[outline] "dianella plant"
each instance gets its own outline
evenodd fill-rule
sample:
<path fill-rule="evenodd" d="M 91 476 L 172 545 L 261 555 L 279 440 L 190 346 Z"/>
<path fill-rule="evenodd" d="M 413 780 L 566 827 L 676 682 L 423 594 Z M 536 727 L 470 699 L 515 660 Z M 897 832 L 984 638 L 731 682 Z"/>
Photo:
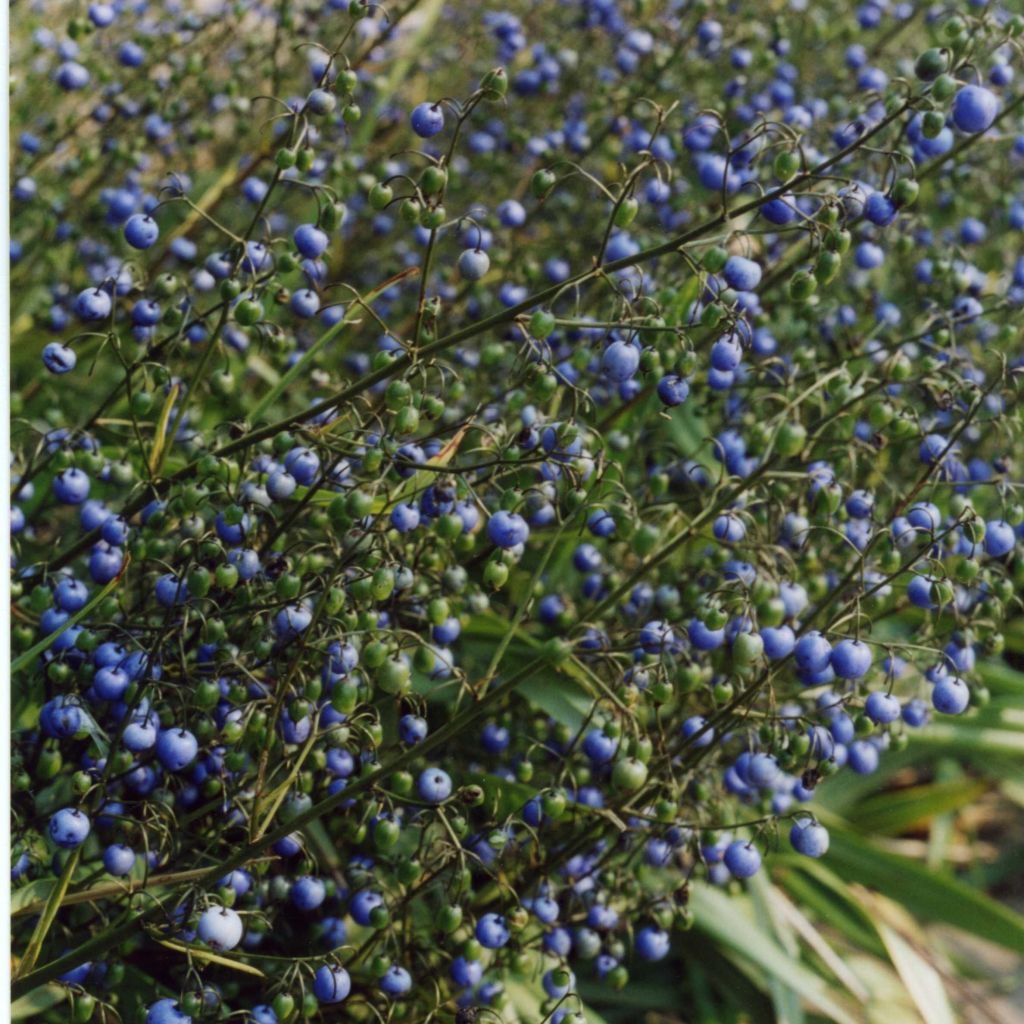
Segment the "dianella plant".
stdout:
<path fill-rule="evenodd" d="M 516 0 L 110 0 L 24 0 L 10 9 L 10 457 L 12 1017 L 83 1024 L 287 1024 L 307 1020 L 421 1024 L 992 1021 L 1024 947 L 1019 871 L 1024 843 L 1024 501 L 1024 17 L 1016 1 Z"/>

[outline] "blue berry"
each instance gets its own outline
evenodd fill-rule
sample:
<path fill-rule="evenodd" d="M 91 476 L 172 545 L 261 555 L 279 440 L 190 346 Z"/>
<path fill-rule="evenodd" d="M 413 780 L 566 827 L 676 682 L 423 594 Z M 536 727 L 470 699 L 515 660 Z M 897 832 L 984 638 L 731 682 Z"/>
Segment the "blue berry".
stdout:
<path fill-rule="evenodd" d="M 829 849 L 829 834 L 826 828 L 811 818 L 800 818 L 792 825 L 789 835 L 790 842 L 796 852 L 812 858 L 821 858 Z"/>
<path fill-rule="evenodd" d="M 293 233 L 293 240 L 297 248 L 302 255 L 310 259 L 317 259 L 325 252 L 329 244 L 329 237 L 325 232 L 314 224 L 306 223 L 298 226 Z"/>
<path fill-rule="evenodd" d="M 156 1001 L 148 1007 L 144 1024 L 192 1024 L 192 1018 L 181 1010 L 179 1005 L 174 999 L 166 998 Z"/>
<path fill-rule="evenodd" d="M 794 649 L 794 658 L 799 668 L 805 672 L 814 673 L 822 671 L 829 665 L 832 654 L 832 649 L 830 644 L 820 632 L 812 631 L 801 637 L 797 642 Z"/>
<path fill-rule="evenodd" d="M 244 929 L 242 919 L 234 910 L 224 907 L 209 907 L 200 917 L 197 928 L 198 937 L 213 949 L 220 950 L 230 950 L 236 947 L 242 939 Z"/>
<path fill-rule="evenodd" d="M 721 646 L 724 641 L 725 635 L 725 628 L 711 629 L 700 620 L 694 617 L 687 628 L 689 640 L 698 650 L 706 651 L 715 649 Z"/>
<path fill-rule="evenodd" d="M 444 115 L 440 104 L 432 104 L 428 102 L 423 102 L 414 109 L 411 116 L 411 124 L 414 132 L 422 138 L 432 138 L 444 129 Z"/>
<path fill-rule="evenodd" d="M 602 371 L 613 381 L 620 382 L 627 380 L 635 374 L 639 366 L 640 358 L 640 352 L 636 346 L 624 341 L 615 341 L 604 350 L 601 362 Z"/>
<path fill-rule="evenodd" d="M 136 861 L 136 854 L 131 848 L 122 844 L 112 844 L 106 848 L 103 854 L 103 864 L 108 873 L 118 877 L 123 877 L 129 875 Z"/>
<path fill-rule="evenodd" d="M 937 681 L 932 690 L 932 703 L 935 709 L 943 714 L 958 715 L 966 710 L 970 701 L 970 689 L 962 679 L 954 675 L 947 675 Z"/>
<path fill-rule="evenodd" d="M 496 210 L 497 215 L 502 224 L 507 227 L 520 227 L 525 223 L 527 216 L 525 208 L 517 201 L 513 199 L 508 199 L 499 204 Z"/>
<path fill-rule="evenodd" d="M 124 236 L 129 245 L 136 249 L 143 250 L 150 248 L 157 240 L 159 236 L 159 227 L 153 218 L 145 214 L 136 214 L 129 218 L 124 227 Z"/>
<path fill-rule="evenodd" d="M 751 877 L 759 871 L 761 864 L 761 855 L 751 842 L 744 840 L 733 840 L 725 850 L 723 860 L 725 865 L 734 877 L 743 879 Z"/>
<path fill-rule="evenodd" d="M 399 722 L 399 735 L 402 742 L 408 746 L 421 742 L 428 735 L 428 723 L 423 717 L 407 714 L 402 716 Z"/>
<path fill-rule="evenodd" d="M 358 923 L 365 926 L 369 926 L 371 922 L 371 914 L 377 908 L 383 906 L 384 902 L 383 897 L 378 893 L 368 889 L 364 889 L 354 895 L 350 903 L 349 911 L 353 919 Z"/>
<path fill-rule="evenodd" d="M 193 734 L 184 729 L 178 728 L 162 729 L 156 739 L 155 748 L 157 757 L 166 770 L 173 772 L 179 772 L 189 765 L 195 758 L 198 752 L 198 742 Z"/>
<path fill-rule="evenodd" d="M 999 102 L 996 95 L 983 87 L 972 85 L 966 85 L 957 92 L 953 100 L 952 111 L 953 123 L 962 131 L 968 133 L 980 133 L 986 131 L 993 123 L 998 112 Z"/>
<path fill-rule="evenodd" d="M 489 949 L 497 949 L 503 947 L 510 940 L 510 933 L 504 917 L 495 913 L 489 913 L 482 916 L 477 923 L 475 930 L 475 936 L 482 946 Z"/>
<path fill-rule="evenodd" d="M 310 288 L 296 290 L 292 293 L 289 305 L 292 311 L 298 316 L 305 319 L 315 316 L 320 308 L 320 299 L 316 292 Z"/>
<path fill-rule="evenodd" d="M 487 526 L 487 533 L 490 540 L 498 547 L 508 549 L 525 543 L 529 535 L 529 528 L 523 517 L 518 514 L 500 510 L 489 519 Z"/>
<path fill-rule="evenodd" d="M 909 726 L 913 728 L 918 728 L 924 725 L 928 721 L 929 715 L 928 705 L 921 698 L 914 698 L 905 705 L 902 710 L 902 719 Z"/>
<path fill-rule="evenodd" d="M 478 281 L 486 275 L 490 267 L 490 260 L 486 252 L 479 248 L 463 250 L 458 259 L 458 266 L 461 276 L 468 281 Z"/>
<path fill-rule="evenodd" d="M 412 988 L 412 977 L 406 969 L 393 964 L 385 973 L 379 983 L 380 990 L 390 998 L 398 998 L 409 993 Z"/>
<path fill-rule="evenodd" d="M 449 973 L 457 985 L 467 988 L 474 987 L 479 984 L 483 976 L 483 965 L 477 960 L 467 960 L 465 956 L 460 955 L 453 960 L 449 969 Z"/>
<path fill-rule="evenodd" d="M 401 533 L 410 533 L 419 526 L 421 518 L 419 508 L 406 503 L 398 503 L 390 514 L 390 524 Z"/>
<path fill-rule="evenodd" d="M 606 764 L 612 761 L 618 749 L 618 741 L 600 729 L 594 728 L 586 734 L 582 746 L 584 752 L 595 764 Z"/>
<path fill-rule="evenodd" d="M 865 675 L 870 669 L 872 662 L 871 650 L 869 645 L 859 640 L 853 639 L 843 639 L 836 644 L 831 653 L 831 665 L 837 677 L 843 679 L 856 679 Z"/>
<path fill-rule="evenodd" d="M 746 774 L 751 784 L 762 789 L 770 788 L 779 778 L 780 772 L 777 760 L 772 755 L 758 753 L 750 759 Z"/>
<path fill-rule="evenodd" d="M 75 808 L 65 808 L 56 812 L 51 818 L 49 824 L 49 835 L 55 844 L 66 849 L 72 849 L 81 845 L 87 838 L 91 829 L 90 818 L 83 812 Z"/>
<path fill-rule="evenodd" d="M 443 802 L 451 795 L 453 787 L 452 781 L 449 775 L 439 768 L 425 768 L 417 780 L 417 790 L 421 798 L 427 802 L 437 804 Z"/>
<path fill-rule="evenodd" d="M 81 470 L 74 466 L 63 471 L 53 478 L 52 488 L 55 497 L 63 504 L 78 505 L 85 501 L 89 494 L 91 482 L 88 476 Z"/>
<path fill-rule="evenodd" d="M 901 712 L 899 701 L 891 694 L 881 691 L 876 691 L 869 694 L 865 703 L 865 712 L 870 719 L 877 724 L 886 724 L 891 723 L 899 719 Z"/>
<path fill-rule="evenodd" d="M 1003 520 L 990 520 L 985 525 L 984 547 L 986 554 L 994 558 L 1003 558 L 1013 550 L 1016 543 L 1016 535 L 1014 529 Z"/>
<path fill-rule="evenodd" d="M 792 629 L 786 625 L 778 627 L 766 627 L 761 630 L 760 634 L 764 647 L 764 652 L 769 660 L 779 660 L 789 656 L 795 649 L 796 639 Z"/>
<path fill-rule="evenodd" d="M 88 288 L 79 293 L 74 304 L 77 315 L 85 322 L 96 322 L 105 320 L 110 316 L 113 306 L 110 294 L 99 288 Z"/>
<path fill-rule="evenodd" d="M 762 276 L 761 268 L 755 261 L 742 257 L 733 255 L 727 259 L 723 272 L 723 276 L 730 287 L 740 291 L 752 291 L 757 288 Z"/>
<path fill-rule="evenodd" d="M 319 1002 L 323 1004 L 335 1004 L 345 1001 L 351 990 L 351 980 L 347 971 L 342 967 L 330 966 L 325 964 L 319 967 L 315 973 L 313 984 L 313 993 Z"/>
<path fill-rule="evenodd" d="M 59 87 L 67 91 L 74 91 L 82 89 L 90 82 L 90 72 L 82 65 L 76 61 L 68 60 L 61 64 L 56 72 L 55 79 Z"/>
<path fill-rule="evenodd" d="M 670 947 L 670 937 L 666 931 L 651 925 L 646 925 L 637 931 L 634 941 L 634 948 L 638 956 L 643 960 L 651 962 L 662 960 L 668 955 Z"/>
<path fill-rule="evenodd" d="M 690 388 L 688 380 L 676 374 L 667 374 L 660 379 L 657 386 L 657 394 L 662 403 L 671 407 L 683 404 L 689 396 Z"/>
<path fill-rule="evenodd" d="M 326 888 L 323 880 L 310 876 L 303 876 L 295 881 L 290 890 L 290 898 L 293 904 L 299 909 L 306 912 L 314 910 L 324 903 L 326 896 Z"/>
<path fill-rule="evenodd" d="M 60 376 L 73 370 L 77 362 L 77 358 L 74 352 L 70 347 L 58 342 L 50 342 L 44 348 L 42 354 L 42 360 L 47 370 Z"/>

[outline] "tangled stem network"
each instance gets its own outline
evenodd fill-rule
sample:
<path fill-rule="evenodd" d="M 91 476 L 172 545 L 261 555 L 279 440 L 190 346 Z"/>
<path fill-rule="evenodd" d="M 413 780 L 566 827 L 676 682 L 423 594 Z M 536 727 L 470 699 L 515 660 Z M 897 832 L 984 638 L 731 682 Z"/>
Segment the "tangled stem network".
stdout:
<path fill-rule="evenodd" d="M 868 775 L 936 716 L 973 716 L 989 699 L 975 665 L 999 654 L 1024 574 L 1015 454 L 1020 443 L 1024 259 L 1007 239 L 1024 231 L 1024 93 L 1016 82 L 1024 21 L 1008 4 L 967 4 L 956 14 L 904 4 L 800 4 L 791 37 L 752 6 L 586 0 L 487 11 L 467 2 L 94 3 L 57 30 L 46 0 L 21 13 L 12 42 L 12 377 L 14 996 L 69 998 L 76 1018 L 175 1024 L 236 1016 L 259 1024 L 343 1013 L 358 1021 L 586 1020 L 580 983 L 623 989 L 694 923 L 693 892 L 737 893 L 784 849 L 827 861 L 831 835 L 813 800 L 836 772 Z"/>

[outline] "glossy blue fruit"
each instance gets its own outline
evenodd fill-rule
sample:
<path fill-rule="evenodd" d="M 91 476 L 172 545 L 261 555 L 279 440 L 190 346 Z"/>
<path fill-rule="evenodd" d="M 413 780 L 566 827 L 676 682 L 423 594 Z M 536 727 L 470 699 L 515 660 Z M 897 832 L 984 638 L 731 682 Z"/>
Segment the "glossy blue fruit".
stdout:
<path fill-rule="evenodd" d="M 444 129 L 444 114 L 440 104 L 432 104 L 428 102 L 423 102 L 414 109 L 411 116 L 411 124 L 414 132 L 422 138 L 432 138 Z"/>
<path fill-rule="evenodd" d="M 486 252 L 478 248 L 471 248 L 463 251 L 458 258 L 458 268 L 461 275 L 466 281 L 478 281 L 486 275 L 490 267 L 490 260 Z"/>
<path fill-rule="evenodd" d="M 831 655 L 831 665 L 837 677 L 843 679 L 856 679 L 865 675 L 871 669 L 872 659 L 870 646 L 862 641 L 854 639 L 847 638 L 838 642 L 833 649 Z"/>
<path fill-rule="evenodd" d="M 231 950 L 241 942 L 244 930 L 242 919 L 238 913 L 227 907 L 212 906 L 205 910 L 200 917 L 197 927 L 197 936 L 214 950 Z"/>
<path fill-rule="evenodd" d="M 510 932 L 503 916 L 495 913 L 489 913 L 482 916 L 477 923 L 475 930 L 475 936 L 482 946 L 489 949 L 497 949 L 503 947 L 510 940 Z"/>
<path fill-rule="evenodd" d="M 63 808 L 52 815 L 49 822 L 48 832 L 54 843 L 62 848 L 71 849 L 81 845 L 89 835 L 91 828 L 90 818 L 78 808 Z"/>
<path fill-rule="evenodd" d="M 637 933 L 633 943 L 633 947 L 640 958 L 650 962 L 658 961 L 669 955 L 670 942 L 669 933 L 651 925 L 645 925 Z"/>
<path fill-rule="evenodd" d="M 990 91 L 982 87 L 974 85 L 966 85 L 957 92 L 954 98 L 952 108 L 952 119 L 957 128 L 966 133 L 978 133 L 986 131 L 993 123 L 997 115 L 999 107 L 998 97 Z"/>
<path fill-rule="evenodd" d="M 318 968 L 314 975 L 313 988 L 313 993 L 319 1002 L 325 1004 L 335 1004 L 344 1001 L 351 991 L 351 980 L 349 974 L 343 967 L 325 965 Z"/>
<path fill-rule="evenodd" d="M 112 844 L 103 852 L 103 864 L 108 873 L 117 877 L 129 875 L 136 861 L 136 853 L 129 847 L 122 844 Z"/>
<path fill-rule="evenodd" d="M 420 797 L 427 802 L 435 804 L 441 803 L 451 795 L 453 788 L 452 780 L 446 772 L 439 768 L 426 768 L 420 774 L 417 781 L 417 791 Z"/>
<path fill-rule="evenodd" d="M 192 733 L 182 728 L 171 728 L 161 730 L 158 735 L 155 746 L 156 754 L 158 759 L 165 769 L 172 772 L 177 772 L 182 770 L 194 760 L 198 752 L 198 741 Z"/>
<path fill-rule="evenodd" d="M 984 547 L 986 554 L 994 558 L 1003 558 L 1013 550 L 1016 543 L 1016 535 L 1013 527 L 1003 520 L 992 520 L 985 523 Z"/>
<path fill-rule="evenodd" d="M 830 663 L 832 652 L 831 646 L 827 640 L 820 632 L 812 631 L 799 638 L 794 649 L 794 658 L 799 668 L 804 672 L 815 673 L 823 671 Z"/>
<path fill-rule="evenodd" d="M 498 547 L 508 549 L 525 543 L 529 535 L 529 526 L 520 514 L 499 510 L 489 520 L 487 526 L 487 533 L 490 540 Z"/>
<path fill-rule="evenodd" d="M 727 260 L 723 272 L 723 276 L 730 287 L 740 291 L 752 291 L 756 289 L 761 280 L 762 272 L 760 266 L 754 261 L 740 256 L 732 255 Z"/>
<path fill-rule="evenodd" d="M 959 715 L 967 709 L 970 701 L 970 689 L 960 677 L 952 675 L 946 675 L 936 682 L 932 691 L 932 703 L 934 708 L 942 714 Z"/>
<path fill-rule="evenodd" d="M 156 1001 L 148 1007 L 144 1024 L 192 1024 L 192 1018 L 181 1010 L 176 1000 L 169 998 L 165 998 Z"/>
<path fill-rule="evenodd" d="M 129 245 L 136 249 L 143 250 L 150 248 L 157 240 L 159 236 L 159 226 L 153 218 L 145 214 L 135 214 L 129 218 L 124 227 L 124 236 Z"/>
<path fill-rule="evenodd" d="M 412 977 L 406 969 L 397 965 L 391 965 L 379 981 L 379 989 L 390 998 L 398 998 L 410 992 L 412 988 Z"/>
<path fill-rule="evenodd" d="M 293 233 L 293 240 L 300 253 L 305 257 L 311 259 L 317 259 L 325 252 L 329 244 L 329 235 L 314 224 L 306 223 L 298 226 Z"/>
<path fill-rule="evenodd" d="M 302 876 L 293 883 L 289 895 L 293 904 L 302 911 L 310 911 L 319 907 L 324 901 L 326 897 L 326 886 L 321 879 L 311 876 Z"/>
<path fill-rule="evenodd" d="M 829 833 L 825 827 L 812 819 L 808 818 L 800 818 L 795 821 L 790 830 L 789 837 L 792 847 L 799 853 L 805 856 L 816 858 L 822 857 L 829 849 Z"/>
<path fill-rule="evenodd" d="M 58 501 L 64 504 L 75 505 L 81 504 L 88 496 L 91 485 L 90 479 L 82 470 L 75 467 L 71 467 L 62 471 L 53 478 L 52 487 L 54 495 Z"/>
<path fill-rule="evenodd" d="M 602 356 L 601 367 L 604 374 L 612 381 L 621 382 L 630 379 L 636 372 L 639 366 L 640 358 L 640 351 L 635 345 L 622 341 L 616 341 L 607 347 Z"/>
<path fill-rule="evenodd" d="M 882 691 L 875 691 L 868 695 L 865 704 L 865 712 L 870 719 L 877 724 L 887 724 L 895 721 L 900 717 L 901 709 L 899 702 L 893 695 Z"/>
<path fill-rule="evenodd" d="M 42 354 L 42 360 L 47 370 L 57 375 L 67 373 L 74 369 L 77 362 L 77 357 L 71 347 L 58 342 L 50 342 L 44 348 Z"/>
<path fill-rule="evenodd" d="M 725 865 L 734 877 L 742 879 L 751 877 L 759 871 L 761 864 L 761 857 L 756 847 L 750 842 L 746 840 L 735 840 L 726 848 L 723 859 Z"/>

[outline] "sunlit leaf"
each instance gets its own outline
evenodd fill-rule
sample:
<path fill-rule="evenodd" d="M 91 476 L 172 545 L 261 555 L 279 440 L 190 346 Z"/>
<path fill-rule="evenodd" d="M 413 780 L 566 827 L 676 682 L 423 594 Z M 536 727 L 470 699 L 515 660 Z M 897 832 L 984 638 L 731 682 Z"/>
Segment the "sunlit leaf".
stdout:
<path fill-rule="evenodd" d="M 37 988 L 21 997 L 10 1004 L 10 1020 L 15 1021 L 31 1019 L 66 1000 L 68 996 L 68 990 L 59 984 L 48 984 Z"/>
<path fill-rule="evenodd" d="M 739 908 L 738 902 L 711 886 L 699 885 L 692 888 L 691 903 L 696 928 L 736 954 L 740 959 L 752 963 L 769 975 L 777 978 L 799 995 L 812 1007 L 839 1024 L 852 1024 L 857 1018 L 855 1012 L 847 1009 L 837 1001 L 835 991 L 818 975 L 787 955 L 772 936 L 758 928 L 752 919 Z"/>
<path fill-rule="evenodd" d="M 830 823 L 831 844 L 828 856 L 829 867 L 844 878 L 861 883 L 891 897 L 922 921 L 941 921 L 1017 951 L 1024 949 L 1024 917 L 968 885 L 941 871 L 932 871 L 920 864 L 882 849 L 871 841 Z"/>

